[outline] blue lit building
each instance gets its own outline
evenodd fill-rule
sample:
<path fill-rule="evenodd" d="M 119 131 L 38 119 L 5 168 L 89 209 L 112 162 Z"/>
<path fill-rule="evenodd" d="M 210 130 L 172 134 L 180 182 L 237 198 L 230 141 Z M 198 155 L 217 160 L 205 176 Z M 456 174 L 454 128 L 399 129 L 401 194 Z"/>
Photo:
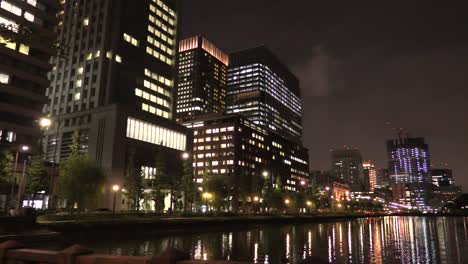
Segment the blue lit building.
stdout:
<path fill-rule="evenodd" d="M 404 186 L 406 191 L 398 197 L 398 201 L 412 206 L 418 208 L 424 208 L 427 204 L 427 195 L 430 189 L 429 186 L 431 182 L 430 161 L 428 146 L 425 142 L 424 138 L 418 138 L 400 137 L 397 139 L 387 141 L 389 176 L 392 186 Z"/>
<path fill-rule="evenodd" d="M 302 115 L 301 98 L 298 79 L 287 67 L 283 65 L 277 57 L 266 47 L 261 46 L 230 54 L 230 66 L 228 71 L 227 94 L 228 99 L 226 112 L 229 114 L 242 114 L 255 124 L 260 125 L 273 132 L 289 140 L 300 143 L 302 136 Z"/>

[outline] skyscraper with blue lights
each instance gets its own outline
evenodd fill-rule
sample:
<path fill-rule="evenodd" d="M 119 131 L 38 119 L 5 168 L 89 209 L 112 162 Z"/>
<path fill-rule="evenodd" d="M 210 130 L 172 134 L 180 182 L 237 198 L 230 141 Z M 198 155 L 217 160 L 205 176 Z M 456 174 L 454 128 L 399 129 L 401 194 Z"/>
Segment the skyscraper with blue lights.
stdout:
<path fill-rule="evenodd" d="M 430 164 L 430 159 L 428 146 L 425 142 L 424 138 L 399 137 L 399 138 L 387 141 L 389 175 L 392 185 L 405 185 L 406 191 L 404 197 L 398 197 L 398 201 L 412 206 L 418 208 L 424 208 L 427 203 L 427 199 L 428 185 L 431 181 Z"/>

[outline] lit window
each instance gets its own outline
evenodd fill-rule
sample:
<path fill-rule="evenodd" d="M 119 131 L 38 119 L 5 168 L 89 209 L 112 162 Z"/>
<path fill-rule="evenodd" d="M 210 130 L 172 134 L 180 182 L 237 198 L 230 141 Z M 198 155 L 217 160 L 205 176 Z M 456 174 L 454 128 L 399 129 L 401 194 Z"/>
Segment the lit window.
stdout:
<path fill-rule="evenodd" d="M 0 71 L 0 83 L 7 84 L 9 83 L 9 75 L 4 73 L 1 73 Z"/>
<path fill-rule="evenodd" d="M 21 53 L 27 55 L 29 54 L 29 46 L 22 44 L 20 44 L 19 51 Z"/>
<path fill-rule="evenodd" d="M 23 10 L 18 7 L 4 0 L 0 3 L 0 6 L 1 8 L 6 10 L 18 16 L 21 16 L 22 11 Z"/>
<path fill-rule="evenodd" d="M 82 93 L 79 92 L 75 93 L 74 98 L 75 102 L 76 101 L 81 99 L 81 94 Z"/>
<path fill-rule="evenodd" d="M 89 18 L 85 18 L 83 21 L 83 24 L 84 26 L 88 26 L 89 24 Z"/>
<path fill-rule="evenodd" d="M 115 61 L 119 63 L 123 62 L 122 61 L 121 57 L 118 55 L 115 56 Z"/>

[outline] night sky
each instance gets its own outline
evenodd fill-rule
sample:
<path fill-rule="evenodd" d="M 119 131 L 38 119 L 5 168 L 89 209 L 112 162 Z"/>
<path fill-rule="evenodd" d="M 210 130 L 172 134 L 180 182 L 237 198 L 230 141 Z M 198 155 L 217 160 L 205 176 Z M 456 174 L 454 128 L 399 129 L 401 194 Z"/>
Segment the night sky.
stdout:
<path fill-rule="evenodd" d="M 225 51 L 230 52 L 264 44 L 274 51 L 278 56 L 301 80 L 303 108 L 304 145 L 309 148 L 311 169 L 329 170 L 330 166 L 330 149 L 345 146 L 360 148 L 364 159 L 374 160 L 378 167 L 386 167 L 386 152 L 385 141 L 397 136 L 392 127 L 405 128 L 411 136 L 424 137 L 429 144 L 433 166 L 445 163 L 454 170 L 455 182 L 464 186 L 464 191 L 468 190 L 468 16 L 462 1 L 312 1 L 234 0 L 230 1 L 200 0 L 182 0 L 181 27 L 183 38 L 199 34 L 203 35 Z"/>

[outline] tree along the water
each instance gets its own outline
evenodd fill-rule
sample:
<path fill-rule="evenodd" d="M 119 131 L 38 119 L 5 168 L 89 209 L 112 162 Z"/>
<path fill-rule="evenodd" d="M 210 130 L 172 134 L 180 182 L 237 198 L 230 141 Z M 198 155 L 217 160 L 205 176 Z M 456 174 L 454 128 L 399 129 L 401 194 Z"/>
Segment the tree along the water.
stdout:
<path fill-rule="evenodd" d="M 144 176 L 142 171 L 140 167 L 135 164 L 135 155 L 133 150 L 129 155 L 127 163 L 127 167 L 124 179 L 124 185 L 125 193 L 129 200 L 131 209 L 139 211 L 140 209 L 140 202 L 143 196 L 143 180 Z"/>
<path fill-rule="evenodd" d="M 76 206 L 77 210 L 91 209 L 95 208 L 99 192 L 105 184 L 105 177 L 104 173 L 100 167 L 86 155 L 79 152 L 79 132 L 75 131 L 72 138 L 71 154 L 67 160 L 63 162 L 60 166 L 58 185 L 58 196 L 66 201 L 66 205 L 71 211 Z"/>
<path fill-rule="evenodd" d="M 214 174 L 209 172 L 205 172 L 203 176 L 203 183 L 202 185 L 204 193 L 211 194 L 211 199 L 207 197 L 203 198 L 210 204 L 211 203 L 216 209 L 217 212 L 221 211 L 221 209 L 227 205 L 227 198 L 230 192 L 230 182 L 229 177 L 225 174 Z"/>
<path fill-rule="evenodd" d="M 183 190 L 184 194 L 184 211 L 187 212 L 191 211 L 191 208 L 194 207 L 196 193 L 195 186 L 193 171 L 192 160 L 188 159 L 183 161 L 183 173 L 181 183 L 181 189 Z"/>

